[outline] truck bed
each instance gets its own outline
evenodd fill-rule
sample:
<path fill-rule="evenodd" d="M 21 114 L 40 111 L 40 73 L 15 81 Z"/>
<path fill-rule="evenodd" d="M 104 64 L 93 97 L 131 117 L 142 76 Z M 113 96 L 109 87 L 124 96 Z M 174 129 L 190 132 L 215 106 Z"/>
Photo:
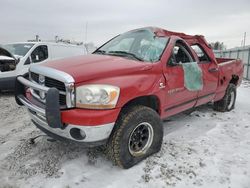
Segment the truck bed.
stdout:
<path fill-rule="evenodd" d="M 223 63 L 228 63 L 232 61 L 236 61 L 238 59 L 226 58 L 216 58 L 216 60 L 218 64 L 219 65 Z"/>
<path fill-rule="evenodd" d="M 243 73 L 244 67 L 242 62 L 240 59 L 224 58 L 216 58 L 219 70 L 219 79 L 216 97 L 215 101 L 216 100 L 221 99 L 224 95 L 227 87 L 229 83 L 233 76 L 238 76 L 238 83 L 235 84 L 238 86 L 239 86 L 243 78 Z"/>

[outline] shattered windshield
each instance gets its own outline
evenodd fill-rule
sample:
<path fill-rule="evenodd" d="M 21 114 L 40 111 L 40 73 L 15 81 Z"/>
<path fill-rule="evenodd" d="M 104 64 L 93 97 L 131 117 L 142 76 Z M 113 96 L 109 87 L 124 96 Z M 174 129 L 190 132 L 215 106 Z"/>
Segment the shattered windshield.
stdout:
<path fill-rule="evenodd" d="M 28 51 L 32 48 L 34 44 L 25 43 L 21 43 L 19 44 L 9 44 L 3 45 L 3 49 L 4 48 L 10 52 L 12 54 L 18 56 L 22 56 L 22 57 L 26 55 Z"/>
<path fill-rule="evenodd" d="M 138 30 L 125 33 L 116 37 L 98 49 L 94 52 L 96 54 L 111 55 L 124 57 L 140 61 L 155 62 L 159 60 L 160 60 L 162 54 L 165 48 L 169 38 L 167 37 L 161 37 L 155 36 L 155 35 L 152 31 L 144 29 L 145 30 Z"/>

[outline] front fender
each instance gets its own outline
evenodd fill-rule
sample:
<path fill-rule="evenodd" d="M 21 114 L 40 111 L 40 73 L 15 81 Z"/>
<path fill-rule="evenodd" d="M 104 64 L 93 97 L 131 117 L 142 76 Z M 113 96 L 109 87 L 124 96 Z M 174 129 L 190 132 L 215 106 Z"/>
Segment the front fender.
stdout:
<path fill-rule="evenodd" d="M 113 76 L 111 75 L 108 77 L 100 79 L 88 81 L 83 83 L 78 84 L 75 86 L 80 86 L 86 84 L 106 84 L 116 86 L 120 88 L 120 95 L 117 103 L 116 108 L 122 108 L 125 104 L 134 99 L 139 97 L 146 96 L 155 96 L 160 99 L 164 99 L 165 94 L 163 89 L 160 89 L 160 83 L 163 83 L 165 86 L 165 79 L 162 73 L 162 71 L 160 63 L 153 65 L 152 69 L 144 70 L 142 70 L 135 72 L 123 75 Z M 160 100 L 161 104 L 164 101 Z"/>

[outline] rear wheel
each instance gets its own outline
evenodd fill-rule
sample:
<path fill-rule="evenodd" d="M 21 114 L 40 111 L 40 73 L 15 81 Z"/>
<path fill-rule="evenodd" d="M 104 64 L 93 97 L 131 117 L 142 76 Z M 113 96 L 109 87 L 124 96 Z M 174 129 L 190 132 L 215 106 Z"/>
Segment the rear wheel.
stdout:
<path fill-rule="evenodd" d="M 147 157 L 159 151 L 161 147 L 163 137 L 163 133 L 162 122 L 159 116 L 153 109 L 143 106 L 135 106 L 122 115 L 121 115 L 116 124 L 115 130 L 113 132 L 111 136 L 107 147 L 109 156 L 114 162 L 114 163 L 123 168 L 129 168 L 138 163 Z"/>
<path fill-rule="evenodd" d="M 236 97 L 236 86 L 234 84 L 230 83 L 227 89 L 224 97 L 219 101 L 214 102 L 214 108 L 215 110 L 223 112 L 230 111 L 233 109 L 234 109 L 235 105 Z"/>

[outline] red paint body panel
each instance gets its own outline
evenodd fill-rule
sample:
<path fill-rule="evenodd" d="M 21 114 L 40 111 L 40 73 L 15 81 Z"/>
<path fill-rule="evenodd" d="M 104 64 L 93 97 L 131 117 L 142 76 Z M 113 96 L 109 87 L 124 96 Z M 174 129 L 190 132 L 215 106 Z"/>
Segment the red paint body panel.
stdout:
<path fill-rule="evenodd" d="M 241 84 L 243 77 L 244 66 L 241 60 L 237 59 L 239 60 L 230 59 L 228 60 L 225 58 L 217 58 L 219 70 L 219 80 L 218 87 L 216 91 L 217 95 L 216 95 L 214 100 L 216 101 L 221 99 L 224 96 L 226 88 L 230 81 L 232 77 L 232 75 L 236 75 L 239 76 L 239 81 L 238 79 L 237 86 L 238 86 Z M 223 83 L 223 84 L 221 83 L 222 81 Z"/>
<path fill-rule="evenodd" d="M 117 109 L 105 110 L 97 110 L 77 109 L 73 109 L 62 111 L 61 114 L 62 122 L 69 124 L 72 124 L 82 126 L 96 126 L 112 123 L 116 120 L 120 112 L 120 108 L 115 108 Z"/>
<path fill-rule="evenodd" d="M 71 75 L 75 80 L 76 84 L 84 82 L 90 80 L 101 78 L 105 78 L 111 76 L 118 76 L 126 74 L 126 75 L 146 69 L 149 65 L 151 67 L 152 65 L 133 60 L 115 56 L 102 55 L 94 54 L 89 55 L 81 56 L 71 58 L 67 58 L 62 60 L 51 61 L 45 65 L 52 68 L 65 72 Z"/>
<path fill-rule="evenodd" d="M 201 105 L 213 100 L 220 100 L 224 95 L 227 87 L 233 75 L 239 76 L 238 86 L 241 82 L 243 74 L 243 65 L 240 60 L 224 59 L 216 59 L 212 50 L 209 46 L 204 37 L 199 35 L 192 36 L 181 33 L 172 32 L 158 28 L 150 28 L 157 36 L 169 37 L 169 42 L 161 57 L 160 61 L 153 63 L 136 61 L 120 57 L 104 55 L 92 55 L 82 56 L 61 60 L 53 61 L 43 65 L 63 71 L 71 75 L 76 80 L 76 87 L 85 84 L 108 84 L 120 87 L 120 96 L 116 108 L 111 110 L 96 110 L 74 109 L 63 111 L 61 112 L 63 122 L 72 124 L 93 126 L 108 123 L 115 122 L 121 109 L 125 104 L 134 99 L 141 96 L 156 96 L 159 103 L 159 113 L 162 119 L 193 107 Z M 198 62 L 203 74 L 203 80 L 204 86 L 201 91 L 193 92 L 187 90 L 184 86 L 183 70 L 180 66 L 170 67 L 167 63 L 172 53 L 176 40 L 181 40 L 186 44 L 195 60 Z M 198 43 L 204 50 L 211 61 L 206 63 L 200 62 L 195 52 L 190 46 Z M 165 88 L 160 88 L 160 82 L 164 84 Z M 210 69 L 215 69 L 219 71 L 211 72 Z M 177 91 L 172 94 L 171 91 Z"/>

